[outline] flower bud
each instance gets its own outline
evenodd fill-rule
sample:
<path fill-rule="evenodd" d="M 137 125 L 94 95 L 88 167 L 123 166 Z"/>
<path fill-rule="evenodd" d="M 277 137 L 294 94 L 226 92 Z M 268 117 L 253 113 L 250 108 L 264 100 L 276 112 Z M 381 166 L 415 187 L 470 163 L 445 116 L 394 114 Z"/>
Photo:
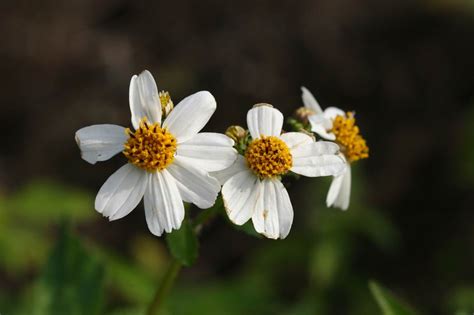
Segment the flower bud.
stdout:
<path fill-rule="evenodd" d="M 174 105 L 171 99 L 170 94 L 166 91 L 162 91 L 160 92 L 159 93 L 159 98 L 162 109 L 162 113 L 163 117 L 164 117 L 168 116 L 171 111 L 173 110 L 174 106 Z"/>
<path fill-rule="evenodd" d="M 295 118 L 299 121 L 304 124 L 307 124 L 308 122 L 308 117 L 314 114 L 314 113 L 311 109 L 304 107 L 299 107 L 295 112 Z"/>
<path fill-rule="evenodd" d="M 237 143 L 239 142 L 246 137 L 247 131 L 240 126 L 236 125 L 235 125 L 227 128 L 225 134 L 232 139 Z"/>

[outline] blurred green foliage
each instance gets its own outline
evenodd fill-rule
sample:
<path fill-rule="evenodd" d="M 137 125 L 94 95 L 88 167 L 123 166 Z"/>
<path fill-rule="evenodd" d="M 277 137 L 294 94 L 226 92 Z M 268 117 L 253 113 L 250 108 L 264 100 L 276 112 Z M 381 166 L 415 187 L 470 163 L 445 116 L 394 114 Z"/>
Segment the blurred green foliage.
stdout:
<path fill-rule="evenodd" d="M 75 315 L 87 314 L 92 315 L 102 314 L 104 295 L 104 268 L 95 257 L 89 255 L 80 242 L 76 239 L 63 227 L 58 241 L 54 248 L 40 277 L 31 294 L 31 298 L 27 298 L 22 305 L 27 310 L 19 314 L 46 315 L 62 315 L 66 314 Z"/>
<path fill-rule="evenodd" d="M 459 287 L 451 293 L 451 295 L 448 299 L 448 307 L 447 312 L 458 315 L 462 315 L 466 314 L 470 315 L 474 314 L 474 287 Z"/>
<path fill-rule="evenodd" d="M 381 310 L 383 315 L 414 315 L 418 314 L 409 307 L 405 305 L 401 302 L 385 289 L 380 286 L 379 284 L 374 281 L 370 281 L 369 286 L 370 290 Z"/>
<path fill-rule="evenodd" d="M 285 241 L 270 241 L 256 235 L 251 225 L 237 228 L 258 245 L 246 254 L 239 269 L 228 276 L 208 277 L 201 281 L 188 281 L 181 276 L 167 303 L 166 314 L 258 314 L 327 315 L 349 311 L 355 315 L 377 314 L 388 315 L 403 315 L 416 314 L 374 282 L 367 290 L 367 280 L 371 275 L 357 267 L 358 249 L 369 244 L 372 249 L 391 255 L 399 248 L 400 238 L 397 230 L 383 212 L 364 203 L 364 180 L 355 168 L 351 209 L 345 212 L 324 207 L 314 208 L 314 204 L 322 205 L 329 181 L 308 182 L 295 195 L 299 205 L 295 210 L 299 224 Z M 1 271 L 13 284 L 0 284 L 0 311 L 9 315 L 76 314 L 143 315 L 170 258 L 163 242 L 146 231 L 127 236 L 125 246 L 129 248 L 129 253 L 119 252 L 85 233 L 80 241 L 67 229 L 61 228 L 62 222 L 68 221 L 72 231 L 83 225 L 94 225 L 99 217 L 92 208 L 93 200 L 89 193 L 51 181 L 36 180 L 14 194 L 0 198 L 0 249 L 4 254 L 0 261 Z M 206 233 L 203 223 L 215 215 L 225 215 L 219 199 L 216 207 L 200 212 L 194 220 L 194 225 L 187 221 L 183 223 L 183 228 L 168 235 L 167 241 L 171 254 L 185 265 L 192 265 L 198 254 L 198 242 L 194 230 Z M 457 315 L 468 314 L 473 310 L 474 292 L 472 287 L 461 287 L 446 299 L 446 310 Z M 19 287 L 14 293 L 8 289 L 11 285 Z M 32 275 L 37 280 L 30 282 Z"/>
<path fill-rule="evenodd" d="M 25 272 L 29 269 L 34 268 L 43 261 L 50 245 L 50 238 L 48 227 L 53 226 L 64 219 L 76 224 L 91 221 L 94 216 L 94 212 L 88 211 L 93 200 L 89 194 L 81 190 L 66 186 L 47 180 L 35 180 L 12 195 L 0 197 L 0 250 L 2 254 L 0 258 L 0 266 L 10 273 Z"/>

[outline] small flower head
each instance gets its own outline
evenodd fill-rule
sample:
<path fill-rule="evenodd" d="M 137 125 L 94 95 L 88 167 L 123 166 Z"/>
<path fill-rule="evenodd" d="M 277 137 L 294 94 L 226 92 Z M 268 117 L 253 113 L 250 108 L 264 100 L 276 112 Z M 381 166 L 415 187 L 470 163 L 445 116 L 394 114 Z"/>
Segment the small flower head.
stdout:
<path fill-rule="evenodd" d="M 133 132 L 128 128 L 126 130 L 128 137 L 127 141 L 124 145 L 124 149 L 123 153 L 131 163 L 149 172 L 160 171 L 164 169 L 173 162 L 177 147 L 177 142 L 175 137 L 166 128 L 161 128 L 158 123 L 149 124 L 144 117 L 140 122 L 139 128 Z"/>
<path fill-rule="evenodd" d="M 214 133 L 200 133 L 216 109 L 215 98 L 207 91 L 198 92 L 184 99 L 174 107 L 168 92 L 159 92 L 151 73 L 145 71 L 138 75 L 133 76 L 130 83 L 129 98 L 131 114 L 131 120 L 134 130 L 110 124 L 96 125 L 83 128 L 76 132 L 76 140 L 81 150 L 82 159 L 93 164 L 99 161 L 104 161 L 121 152 L 129 161 L 110 176 L 100 189 L 95 199 L 95 209 L 111 220 L 119 219 L 129 214 L 143 199 L 146 219 L 150 232 L 159 237 L 163 232 L 170 232 L 174 229 L 179 229 L 185 216 L 184 201 L 193 203 L 200 208 L 210 208 L 214 203 L 220 189 L 219 181 L 209 175 L 209 172 L 222 170 L 230 166 L 237 157 L 237 151 L 233 148 L 234 142 L 225 135 Z"/>
<path fill-rule="evenodd" d="M 362 159 L 368 158 L 369 154 L 369 149 L 365 140 L 360 133 L 359 127 L 356 125 L 356 121 L 353 112 L 345 112 L 338 108 L 334 107 L 328 107 L 323 111 L 319 104 L 309 90 L 302 86 L 302 98 L 306 109 L 314 113 L 307 117 L 311 126 L 311 130 L 323 138 L 334 141 L 341 147 L 341 151 L 349 163 Z"/>
<path fill-rule="evenodd" d="M 282 133 L 283 117 L 282 113 L 268 104 L 257 104 L 247 113 L 248 137 L 248 144 L 231 167 L 221 172 L 213 173 L 223 185 L 222 194 L 224 205 L 230 220 L 237 225 L 241 225 L 252 219 L 255 230 L 269 238 L 275 239 L 287 237 L 293 221 L 293 208 L 287 191 L 281 181 L 281 177 L 291 171 L 296 174 L 312 177 L 336 175 L 342 173 L 345 167 L 343 160 L 338 156 L 339 148 L 336 144 L 323 141 L 316 142 L 313 137 L 301 132 L 294 132 Z"/>
<path fill-rule="evenodd" d="M 333 206 L 344 210 L 348 209 L 350 201 L 351 185 L 351 163 L 369 157 L 369 149 L 364 138 L 360 134 L 353 112 L 345 112 L 338 108 L 332 107 L 328 107 L 323 111 L 320 105 L 310 91 L 302 86 L 302 98 L 304 106 L 315 113 L 307 117 L 311 126 L 311 131 L 325 139 L 331 140 L 337 143 L 341 150 L 341 156 L 347 165 L 344 172 L 334 177 L 327 196 L 326 203 L 328 207 Z"/>
<path fill-rule="evenodd" d="M 245 156 L 248 166 L 255 174 L 261 178 L 272 178 L 286 174 L 292 168 L 292 156 L 288 147 L 284 141 L 275 136 L 263 136 L 260 138 L 252 141 L 245 152 Z"/>
<path fill-rule="evenodd" d="M 353 112 L 349 112 L 344 116 L 339 115 L 335 117 L 333 121 L 333 125 L 331 131 L 336 137 L 336 142 L 341 146 L 341 150 L 349 162 L 353 162 L 362 159 L 368 158 L 369 154 L 369 149 L 364 138 L 359 134 L 359 128 L 356 124 L 355 118 Z"/>

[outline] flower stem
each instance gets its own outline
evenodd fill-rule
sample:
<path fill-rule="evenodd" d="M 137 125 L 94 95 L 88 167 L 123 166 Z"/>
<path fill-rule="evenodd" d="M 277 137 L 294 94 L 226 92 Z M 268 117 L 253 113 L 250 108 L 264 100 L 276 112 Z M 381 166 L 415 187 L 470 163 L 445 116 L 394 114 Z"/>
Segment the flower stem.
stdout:
<path fill-rule="evenodd" d="M 163 304 L 169 293 L 179 273 L 183 266 L 176 258 L 173 258 L 164 276 L 160 285 L 157 290 L 153 299 L 147 311 L 146 315 L 159 315 L 163 306 Z M 218 215 L 219 212 L 223 205 L 220 197 L 216 202 L 216 203 L 213 207 L 205 211 L 201 212 L 199 216 L 195 219 L 192 225 L 195 235 L 199 235 L 202 229 L 203 225 Z"/>
<path fill-rule="evenodd" d="M 172 262 L 168 268 L 162 281 L 155 294 L 154 298 L 147 311 L 147 315 L 159 315 L 164 301 L 168 295 L 170 290 L 172 287 L 183 265 L 180 262 L 173 258 Z"/>

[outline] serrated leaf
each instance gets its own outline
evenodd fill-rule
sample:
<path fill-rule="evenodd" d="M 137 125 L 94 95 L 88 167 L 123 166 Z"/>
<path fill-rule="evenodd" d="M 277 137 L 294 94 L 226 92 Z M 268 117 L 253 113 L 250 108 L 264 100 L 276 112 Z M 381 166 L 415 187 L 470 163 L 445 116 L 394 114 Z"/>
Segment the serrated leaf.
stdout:
<path fill-rule="evenodd" d="M 175 259 L 184 265 L 189 266 L 194 263 L 198 256 L 198 240 L 196 234 L 189 221 L 185 220 L 182 224 L 181 228 L 167 235 L 166 240 L 171 253 Z"/>
<path fill-rule="evenodd" d="M 387 290 L 382 287 L 374 281 L 369 281 L 369 287 L 372 294 L 382 312 L 383 315 L 418 315 L 415 311 L 400 301 L 391 293 Z"/>

